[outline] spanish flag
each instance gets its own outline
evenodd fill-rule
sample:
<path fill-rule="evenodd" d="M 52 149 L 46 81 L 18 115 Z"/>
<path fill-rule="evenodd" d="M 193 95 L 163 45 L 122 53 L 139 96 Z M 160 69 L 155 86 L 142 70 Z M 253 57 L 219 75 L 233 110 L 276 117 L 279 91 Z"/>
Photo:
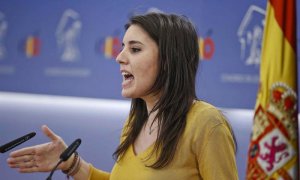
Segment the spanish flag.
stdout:
<path fill-rule="evenodd" d="M 253 179 L 257 180 L 268 179 L 274 179 L 295 180 L 299 178 L 298 157 L 298 121 L 297 117 L 298 111 L 297 102 L 297 58 L 296 54 L 297 50 L 296 43 L 296 0 L 268 0 L 266 13 L 264 34 L 262 48 L 260 71 L 260 85 L 257 97 L 253 126 L 248 154 L 247 175 L 247 179 Z"/>

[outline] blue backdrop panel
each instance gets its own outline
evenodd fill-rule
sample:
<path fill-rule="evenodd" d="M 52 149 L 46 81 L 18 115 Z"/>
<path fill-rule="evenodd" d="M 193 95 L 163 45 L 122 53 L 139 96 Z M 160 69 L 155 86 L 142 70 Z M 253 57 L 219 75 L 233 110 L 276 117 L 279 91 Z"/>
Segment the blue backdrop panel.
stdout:
<path fill-rule="evenodd" d="M 99 98 L 121 99 L 121 76 L 119 72 L 119 67 L 114 60 L 120 49 L 120 44 L 124 33 L 123 26 L 132 14 L 158 10 L 173 13 L 183 14 L 189 17 L 196 25 L 199 37 L 201 62 L 199 68 L 197 90 L 198 96 L 220 107 L 247 108 L 253 109 L 258 85 L 259 59 L 264 22 L 266 2 L 257 0 L 251 1 L 216 1 L 192 0 L 188 1 L 172 0 L 161 1 L 157 0 L 143 1 L 137 0 L 127 1 L 123 0 L 111 1 L 67 1 L 33 0 L 28 1 L 12 0 L 11 1 L 0 1 L 0 91 L 7 91 L 87 97 Z"/>

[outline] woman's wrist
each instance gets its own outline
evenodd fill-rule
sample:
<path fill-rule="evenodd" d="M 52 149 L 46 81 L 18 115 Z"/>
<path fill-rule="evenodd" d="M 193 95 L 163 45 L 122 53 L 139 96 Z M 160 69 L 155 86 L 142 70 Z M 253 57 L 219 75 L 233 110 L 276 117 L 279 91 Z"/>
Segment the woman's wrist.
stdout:
<path fill-rule="evenodd" d="M 68 168 L 64 170 L 62 170 L 63 173 L 69 176 L 73 176 L 79 171 L 81 164 L 81 159 L 77 151 L 76 153 L 75 151 L 74 155 L 71 165 L 67 166 Z"/>
<path fill-rule="evenodd" d="M 69 159 L 65 162 L 64 162 L 60 168 L 60 169 L 63 173 L 67 171 L 70 171 L 69 173 L 65 173 L 69 179 L 70 176 L 72 176 L 74 180 L 88 179 L 90 172 L 90 164 L 84 161 L 78 154 L 78 153 L 75 154 L 74 152 Z M 78 157 L 76 159 L 76 154 L 77 154 Z M 71 171 L 71 169 L 73 169 L 72 172 Z M 76 164 L 77 161 L 77 166 Z M 73 164 L 73 168 L 72 167 Z M 75 168 L 76 167 L 78 168 Z"/>
<path fill-rule="evenodd" d="M 75 153 L 73 153 L 67 161 L 63 162 L 61 168 L 60 169 L 61 171 L 65 171 L 69 169 L 71 167 L 75 160 Z"/>

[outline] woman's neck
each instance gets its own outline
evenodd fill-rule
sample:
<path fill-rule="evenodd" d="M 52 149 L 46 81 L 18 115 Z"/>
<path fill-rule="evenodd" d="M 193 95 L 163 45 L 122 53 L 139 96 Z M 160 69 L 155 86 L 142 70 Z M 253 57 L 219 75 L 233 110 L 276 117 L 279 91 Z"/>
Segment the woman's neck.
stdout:
<path fill-rule="evenodd" d="M 159 97 L 157 96 L 150 96 L 152 95 L 148 96 L 144 98 L 141 98 L 145 101 L 148 113 L 148 115 L 152 114 L 153 109 L 157 103 L 159 99 Z"/>

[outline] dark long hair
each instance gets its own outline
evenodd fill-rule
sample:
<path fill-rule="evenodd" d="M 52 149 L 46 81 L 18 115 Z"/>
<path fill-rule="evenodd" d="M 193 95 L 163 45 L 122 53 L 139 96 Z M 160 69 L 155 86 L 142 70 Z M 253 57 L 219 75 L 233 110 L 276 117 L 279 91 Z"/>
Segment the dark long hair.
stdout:
<path fill-rule="evenodd" d="M 153 93 L 159 93 L 160 97 L 158 101 L 150 113 L 157 111 L 155 120 L 158 122 L 158 136 L 152 154 L 156 153 L 158 157 L 156 162 L 147 167 L 158 169 L 167 166 L 172 160 L 175 154 L 177 145 L 184 131 L 186 124 L 186 117 L 194 99 L 197 99 L 195 89 L 195 81 L 199 60 L 199 54 L 198 37 L 195 29 L 192 23 L 186 17 L 172 14 L 156 13 L 149 13 L 144 15 L 137 15 L 130 18 L 129 23 L 124 26 L 126 30 L 133 24 L 142 27 L 157 44 L 159 51 L 159 71 L 155 82 L 150 92 Z M 124 128 L 124 139 L 117 148 L 113 155 L 116 160 L 120 160 L 126 151 L 134 142 L 148 119 L 149 114 L 147 110 L 146 103 L 141 98 L 136 98 L 132 100 L 128 123 Z"/>

